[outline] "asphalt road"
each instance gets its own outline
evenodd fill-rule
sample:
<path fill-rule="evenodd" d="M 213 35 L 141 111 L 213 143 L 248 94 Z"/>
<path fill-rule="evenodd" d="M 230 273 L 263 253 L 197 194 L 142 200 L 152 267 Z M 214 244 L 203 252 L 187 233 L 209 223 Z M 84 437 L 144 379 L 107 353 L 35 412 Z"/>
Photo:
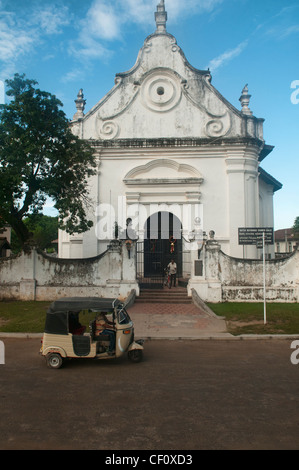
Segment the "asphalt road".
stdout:
<path fill-rule="evenodd" d="M 145 343 L 144 361 L 138 364 L 129 363 L 126 356 L 117 360 L 99 361 L 80 359 L 71 361 L 59 370 L 48 369 L 44 361 L 39 355 L 40 340 L 4 338 L 5 364 L 0 366 L 0 386 L 1 408 L 0 431 L 0 450 L 19 449 L 138 450 L 259 449 L 299 449 L 299 365 L 293 365 L 290 360 L 291 340 L 250 340 L 246 341 L 212 340 L 169 341 L 153 340 Z"/>

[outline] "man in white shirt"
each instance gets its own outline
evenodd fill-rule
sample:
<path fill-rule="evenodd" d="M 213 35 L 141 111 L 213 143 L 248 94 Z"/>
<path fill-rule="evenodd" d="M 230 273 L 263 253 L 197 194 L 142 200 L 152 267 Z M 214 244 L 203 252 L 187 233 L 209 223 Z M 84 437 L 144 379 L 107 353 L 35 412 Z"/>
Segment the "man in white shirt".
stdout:
<path fill-rule="evenodd" d="M 102 312 L 97 316 L 96 320 L 95 329 L 96 327 L 95 336 L 103 335 L 101 334 L 106 335 L 110 337 L 109 352 L 110 356 L 114 353 L 115 349 L 115 327 L 113 322 L 109 321 L 104 313 Z"/>
<path fill-rule="evenodd" d="M 168 269 L 170 276 L 170 287 L 168 288 L 171 288 L 172 284 L 176 287 L 176 282 L 177 266 L 174 260 L 172 259 L 170 263 L 168 265 Z"/>

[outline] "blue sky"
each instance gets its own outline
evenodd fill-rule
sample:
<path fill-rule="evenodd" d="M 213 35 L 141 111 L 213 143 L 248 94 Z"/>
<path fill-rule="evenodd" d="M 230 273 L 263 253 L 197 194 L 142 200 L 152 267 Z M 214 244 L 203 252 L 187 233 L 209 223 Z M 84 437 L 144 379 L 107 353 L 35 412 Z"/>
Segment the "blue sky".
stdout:
<path fill-rule="evenodd" d="M 262 167 L 283 184 L 283 189 L 275 193 L 275 229 L 290 227 L 299 213 L 299 35 L 299 0 L 165 0 L 168 15 L 167 31 L 175 36 L 191 65 L 202 70 L 210 68 L 213 77 L 212 84 L 236 107 L 240 109 L 239 99 L 243 86 L 248 83 L 251 98 L 250 107 L 256 117 L 264 118 L 264 137 L 267 144 L 274 145 L 275 149 L 263 162 Z M 87 102 L 86 112 L 92 107 L 113 87 L 115 74 L 129 70 L 135 63 L 138 52 L 147 36 L 155 31 L 154 11 L 160 0 L 42 0 L 0 0 L 0 80 L 12 77 L 16 71 L 38 81 L 40 88 L 55 94 L 63 102 L 66 115 L 71 119 L 76 110 L 74 102 L 79 89 L 83 88 Z M 0 100 L 3 100 L 0 81 Z"/>

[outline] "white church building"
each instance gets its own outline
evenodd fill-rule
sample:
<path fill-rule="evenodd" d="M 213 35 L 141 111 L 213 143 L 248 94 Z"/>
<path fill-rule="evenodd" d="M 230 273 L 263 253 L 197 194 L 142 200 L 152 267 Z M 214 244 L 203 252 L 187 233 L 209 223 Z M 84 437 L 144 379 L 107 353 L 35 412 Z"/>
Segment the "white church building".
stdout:
<path fill-rule="evenodd" d="M 223 252 L 235 258 L 260 258 L 260 251 L 254 246 L 241 246 L 238 241 L 238 229 L 242 227 L 273 227 L 273 194 L 283 186 L 259 166 L 273 148 L 265 143 L 263 136 L 263 119 L 254 116 L 249 106 L 250 98 L 247 85 L 241 90 L 240 109 L 236 109 L 213 87 L 210 70 L 197 70 L 189 63 L 174 37 L 166 30 L 167 16 L 164 0 L 161 0 L 155 13 L 156 31 L 145 39 L 134 66 L 126 72 L 116 74 L 114 87 L 85 115 L 85 100 L 81 89 L 76 101 L 77 111 L 70 124 L 74 134 L 92 142 L 97 160 L 97 174 L 90 179 L 90 197 L 92 202 L 89 217 L 95 223 L 91 230 L 83 234 L 70 235 L 59 231 L 59 258 L 91 258 L 103 253 L 118 229 L 118 237 L 134 240 L 132 244 L 137 250 L 137 262 L 145 277 L 160 272 L 173 257 L 177 263 L 179 276 L 186 278 L 191 276 L 192 259 L 200 257 L 200 250 L 206 237 L 220 244 Z M 268 255 L 274 257 L 274 247 L 267 246 Z"/>

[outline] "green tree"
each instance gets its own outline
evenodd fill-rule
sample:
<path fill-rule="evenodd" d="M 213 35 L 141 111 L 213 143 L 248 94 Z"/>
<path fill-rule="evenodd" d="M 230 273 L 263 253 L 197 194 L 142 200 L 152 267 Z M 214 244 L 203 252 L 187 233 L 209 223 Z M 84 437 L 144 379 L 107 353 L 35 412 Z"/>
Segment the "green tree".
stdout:
<path fill-rule="evenodd" d="M 52 217 L 42 214 L 30 214 L 29 216 L 23 219 L 23 221 L 26 227 L 31 234 L 31 237 L 33 241 L 40 249 L 54 251 L 55 246 L 52 242 L 58 238 L 58 217 Z M 22 247 L 21 241 L 17 237 L 13 229 L 12 233 L 11 244 L 13 253 L 17 253 L 21 251 Z"/>
<path fill-rule="evenodd" d="M 0 225 L 6 223 L 10 224 L 23 245 L 30 239 L 30 232 L 23 219 L 32 213 L 39 213 L 48 197 L 52 199 L 59 214 L 59 227 L 70 233 L 81 233 L 88 230 L 92 226 L 92 222 L 87 219 L 87 211 L 89 203 L 87 186 L 89 177 L 95 173 L 95 163 L 92 149 L 89 143 L 74 136 L 71 131 L 65 113 L 61 110 L 62 104 L 54 95 L 36 88 L 38 83 L 34 80 L 26 79 L 24 75 L 15 74 L 13 80 L 6 80 L 7 88 L 7 94 L 10 98 L 9 104 L 0 106 Z"/>
<path fill-rule="evenodd" d="M 299 240 L 299 216 L 297 216 L 294 222 L 293 229 L 294 236 L 296 240 Z"/>

